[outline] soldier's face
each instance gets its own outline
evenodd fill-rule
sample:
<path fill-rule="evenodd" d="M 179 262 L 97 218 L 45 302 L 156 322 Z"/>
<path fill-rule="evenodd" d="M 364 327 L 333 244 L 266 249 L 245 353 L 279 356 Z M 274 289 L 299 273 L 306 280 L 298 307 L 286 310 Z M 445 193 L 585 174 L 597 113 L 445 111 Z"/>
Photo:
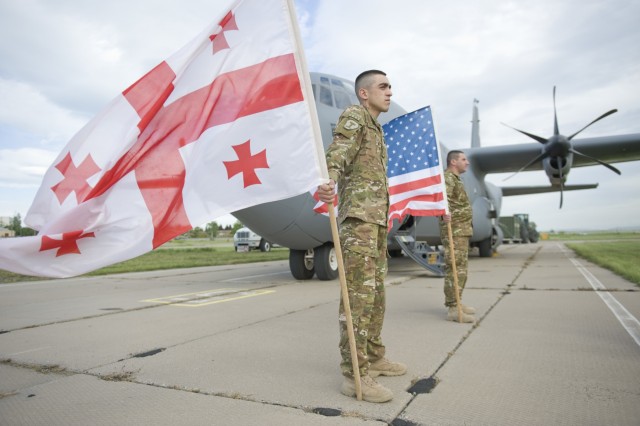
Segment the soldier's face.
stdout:
<path fill-rule="evenodd" d="M 365 105 L 372 114 L 377 114 L 388 111 L 390 106 L 390 99 L 392 95 L 391 86 L 387 77 L 380 74 L 375 74 L 373 79 L 373 83 L 366 89 L 363 89 L 365 92 L 363 99 L 365 99 Z"/>
<path fill-rule="evenodd" d="M 465 173 L 469 165 L 469 163 L 465 155 L 464 154 L 460 154 L 455 160 L 452 160 L 452 164 L 455 168 L 459 174 Z"/>

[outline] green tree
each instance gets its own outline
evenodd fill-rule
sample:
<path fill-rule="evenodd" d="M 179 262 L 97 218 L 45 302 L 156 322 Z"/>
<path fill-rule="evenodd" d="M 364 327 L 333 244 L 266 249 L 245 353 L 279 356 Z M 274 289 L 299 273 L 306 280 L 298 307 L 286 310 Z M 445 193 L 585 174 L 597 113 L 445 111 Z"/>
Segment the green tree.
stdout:
<path fill-rule="evenodd" d="M 244 226 L 241 222 L 237 221 L 236 221 L 231 229 L 231 235 L 235 235 L 236 231 Z"/>
<path fill-rule="evenodd" d="M 10 223 L 7 227 L 9 229 L 14 231 L 16 236 L 21 236 L 22 234 L 22 224 L 21 217 L 19 213 L 17 213 L 13 218 L 12 216 Z"/>
<path fill-rule="evenodd" d="M 195 227 L 190 231 L 188 233 L 188 237 L 191 238 L 206 238 L 207 234 L 203 229 L 199 227 Z"/>
<path fill-rule="evenodd" d="M 213 221 L 206 224 L 205 231 L 210 239 L 212 240 L 216 238 L 218 234 L 219 228 L 219 224 L 218 226 L 217 222 Z"/>
<path fill-rule="evenodd" d="M 27 227 L 22 227 L 21 230 L 21 236 L 35 236 L 37 233 L 34 229 Z"/>

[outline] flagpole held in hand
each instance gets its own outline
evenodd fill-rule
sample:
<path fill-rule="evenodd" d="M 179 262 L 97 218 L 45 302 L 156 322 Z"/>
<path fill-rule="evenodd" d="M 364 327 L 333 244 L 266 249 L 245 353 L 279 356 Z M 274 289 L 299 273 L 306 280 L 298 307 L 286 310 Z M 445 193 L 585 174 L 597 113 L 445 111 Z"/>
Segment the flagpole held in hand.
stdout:
<path fill-rule="evenodd" d="M 447 226 L 451 264 L 453 276 L 455 297 L 457 307 L 458 317 L 458 322 L 462 324 L 462 309 L 459 292 L 458 278 L 456 266 L 455 253 L 453 238 L 451 222 L 447 222 Z"/>
<path fill-rule="evenodd" d="M 346 321 L 350 350 L 352 366 L 354 377 L 356 396 L 358 401 L 362 401 L 362 396 L 359 367 L 355 338 L 349 300 L 349 295 L 346 283 L 346 279 L 342 254 L 337 224 L 333 202 L 328 204 L 328 208 L 334 247 L 338 263 L 339 277 L 344 310 Z"/>

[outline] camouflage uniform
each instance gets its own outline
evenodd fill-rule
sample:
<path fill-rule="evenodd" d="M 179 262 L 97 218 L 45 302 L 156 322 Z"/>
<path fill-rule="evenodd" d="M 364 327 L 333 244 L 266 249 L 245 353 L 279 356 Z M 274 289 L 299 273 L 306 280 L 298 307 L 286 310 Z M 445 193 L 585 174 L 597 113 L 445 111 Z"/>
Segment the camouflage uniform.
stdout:
<path fill-rule="evenodd" d="M 455 255 L 456 267 L 458 279 L 459 295 L 462 299 L 462 293 L 467 280 L 469 241 L 473 233 L 472 226 L 472 209 L 468 197 L 461 179 L 458 175 L 450 171 L 445 171 L 444 175 L 448 201 L 451 218 L 451 224 Z M 455 291 L 452 267 L 451 268 L 450 246 L 447 225 L 444 221 L 440 220 L 440 228 L 441 240 L 445 249 L 445 256 L 446 272 L 444 288 L 445 298 L 445 306 L 450 307 L 456 306 Z"/>
<path fill-rule="evenodd" d="M 333 143 L 328 147 L 326 155 L 329 175 L 339 186 L 338 221 L 340 228 L 340 241 L 342 249 L 360 372 L 361 377 L 368 374 L 369 365 L 384 356 L 385 348 L 380 338 L 385 309 L 385 299 L 384 280 L 387 270 L 386 248 L 387 242 L 387 223 L 389 204 L 387 173 L 387 152 L 381 125 L 363 106 L 350 106 L 341 114 L 334 135 Z M 343 374 L 348 377 L 353 377 L 353 372 L 345 316 L 341 300 L 339 311 L 341 366 Z"/>

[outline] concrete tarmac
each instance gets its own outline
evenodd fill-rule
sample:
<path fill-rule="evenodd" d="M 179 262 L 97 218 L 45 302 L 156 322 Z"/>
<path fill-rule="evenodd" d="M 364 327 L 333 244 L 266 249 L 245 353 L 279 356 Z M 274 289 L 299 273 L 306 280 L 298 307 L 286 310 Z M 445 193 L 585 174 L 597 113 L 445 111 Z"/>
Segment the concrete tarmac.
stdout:
<path fill-rule="evenodd" d="M 441 279 L 431 277 L 408 258 L 391 259 L 387 285 L 387 310 L 383 336 L 389 358 L 408 364 L 408 374 L 400 377 L 381 377 L 377 380 L 394 391 L 394 400 L 383 404 L 360 402 L 340 394 L 337 312 L 340 294 L 338 281 L 296 281 L 289 273 L 287 261 L 9 284 L 0 285 L 0 425 L 511 425 L 640 425 L 640 293 L 635 285 L 576 256 L 561 243 L 547 241 L 534 244 L 501 246 L 495 258 L 472 257 L 464 303 L 477 307 L 476 325 L 446 322 Z"/>

